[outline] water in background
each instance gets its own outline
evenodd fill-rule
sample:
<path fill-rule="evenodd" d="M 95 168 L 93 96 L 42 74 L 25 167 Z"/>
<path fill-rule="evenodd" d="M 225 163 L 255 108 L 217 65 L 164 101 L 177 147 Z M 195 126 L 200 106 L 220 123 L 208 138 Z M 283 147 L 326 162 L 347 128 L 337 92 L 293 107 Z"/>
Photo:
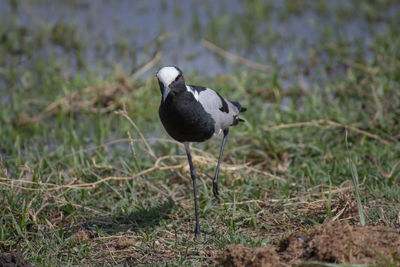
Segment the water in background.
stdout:
<path fill-rule="evenodd" d="M 171 33 L 170 37 L 163 41 L 161 46 L 162 56 L 159 65 L 173 64 L 181 67 L 186 73 L 195 72 L 211 76 L 217 73 L 227 73 L 245 66 L 227 61 L 202 45 L 200 39 L 206 39 L 228 51 L 265 65 L 272 66 L 286 82 L 283 87 L 290 86 L 293 73 L 303 72 L 313 79 L 322 79 L 341 72 L 337 58 L 330 56 L 323 46 L 324 42 L 338 42 L 347 44 L 353 48 L 353 53 L 359 53 L 362 60 L 368 60 L 372 53 L 368 49 L 368 42 L 373 31 L 385 32 L 386 26 L 399 12 L 399 4 L 395 3 L 379 11 L 373 10 L 381 18 L 369 17 L 368 6 L 364 7 L 356 1 L 223 1 L 179 1 L 154 0 L 146 1 L 116 0 L 82 1 L 61 1 L 45 0 L 15 1 L 3 1 L 0 7 L 1 22 L 11 25 L 39 32 L 46 29 L 56 36 L 34 48 L 34 52 L 28 57 L 22 54 L 16 62 L 6 56 L 3 63 L 25 68 L 38 61 L 55 60 L 61 62 L 60 69 L 68 75 L 73 75 L 78 69 L 81 74 L 83 64 L 87 69 L 104 75 L 113 71 L 116 63 L 127 73 L 131 72 L 135 67 L 150 60 L 156 47 L 153 41 L 162 34 Z M 330 63 L 330 71 L 326 71 L 326 62 Z M 319 63 L 323 63 L 321 69 L 315 61 L 316 56 Z M 151 70 L 144 77 L 153 74 L 155 70 Z"/>

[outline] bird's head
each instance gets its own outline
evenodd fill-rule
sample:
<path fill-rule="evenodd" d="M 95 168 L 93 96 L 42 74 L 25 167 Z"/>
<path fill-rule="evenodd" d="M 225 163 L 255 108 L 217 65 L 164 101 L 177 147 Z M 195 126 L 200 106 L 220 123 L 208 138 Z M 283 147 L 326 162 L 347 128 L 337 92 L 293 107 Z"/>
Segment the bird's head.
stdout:
<path fill-rule="evenodd" d="M 186 90 L 186 87 L 184 78 L 182 74 L 182 72 L 178 67 L 174 66 L 168 66 L 161 68 L 156 74 L 162 95 L 162 101 L 164 102 L 170 92 L 177 92 L 181 91 Z"/>

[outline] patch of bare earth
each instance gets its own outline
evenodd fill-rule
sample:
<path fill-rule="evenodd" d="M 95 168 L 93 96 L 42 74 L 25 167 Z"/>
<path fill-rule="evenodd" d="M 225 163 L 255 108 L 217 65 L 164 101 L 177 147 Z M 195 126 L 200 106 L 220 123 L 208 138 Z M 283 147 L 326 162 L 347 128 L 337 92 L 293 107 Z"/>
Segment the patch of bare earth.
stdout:
<path fill-rule="evenodd" d="M 0 266 L 7 267 L 33 267 L 35 266 L 31 264 L 23 258 L 21 254 L 17 253 L 0 253 Z"/>
<path fill-rule="evenodd" d="M 326 263 L 359 264 L 374 264 L 385 265 L 388 261 L 397 264 L 400 257 L 400 234 L 398 230 L 381 226 L 351 226 L 345 221 L 341 222 L 330 222 L 320 226 L 315 226 L 309 232 L 297 231 L 282 239 L 276 247 L 269 247 L 252 249 L 242 245 L 230 245 L 221 256 L 221 263 L 227 266 L 289 266 L 308 261 L 316 261 Z"/>

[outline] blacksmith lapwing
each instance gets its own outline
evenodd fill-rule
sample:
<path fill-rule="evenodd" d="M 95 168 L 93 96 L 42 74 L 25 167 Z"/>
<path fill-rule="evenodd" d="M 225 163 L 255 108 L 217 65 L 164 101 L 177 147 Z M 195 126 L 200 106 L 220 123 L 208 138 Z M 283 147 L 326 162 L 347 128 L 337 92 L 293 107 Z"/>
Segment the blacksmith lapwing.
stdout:
<path fill-rule="evenodd" d="M 238 102 L 230 101 L 220 96 L 220 94 L 213 90 L 202 86 L 186 85 L 182 72 L 177 66 L 167 66 L 160 69 L 156 74 L 161 92 L 162 98 L 159 110 L 159 116 L 164 127 L 171 137 L 180 142 L 184 143 L 185 148 L 190 168 L 191 177 L 193 182 L 195 214 L 196 221 L 195 232 L 195 238 L 199 234 L 200 230 L 198 215 L 198 211 L 196 185 L 196 172 L 192 160 L 189 144 L 191 142 L 202 142 L 212 138 L 223 133 L 223 139 L 215 174 L 213 180 L 213 194 L 218 200 L 218 178 L 219 168 L 230 126 L 235 125 L 242 120 L 238 117 L 239 113 L 246 111 Z"/>

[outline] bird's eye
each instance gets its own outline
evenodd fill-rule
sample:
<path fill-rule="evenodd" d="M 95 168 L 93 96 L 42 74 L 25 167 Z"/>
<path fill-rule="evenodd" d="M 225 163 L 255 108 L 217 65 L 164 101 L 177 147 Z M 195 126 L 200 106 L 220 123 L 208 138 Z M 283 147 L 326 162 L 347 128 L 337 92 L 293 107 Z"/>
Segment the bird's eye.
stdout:
<path fill-rule="evenodd" d="M 180 76 L 179 74 L 175 79 L 175 83 L 176 82 L 179 80 Z"/>

